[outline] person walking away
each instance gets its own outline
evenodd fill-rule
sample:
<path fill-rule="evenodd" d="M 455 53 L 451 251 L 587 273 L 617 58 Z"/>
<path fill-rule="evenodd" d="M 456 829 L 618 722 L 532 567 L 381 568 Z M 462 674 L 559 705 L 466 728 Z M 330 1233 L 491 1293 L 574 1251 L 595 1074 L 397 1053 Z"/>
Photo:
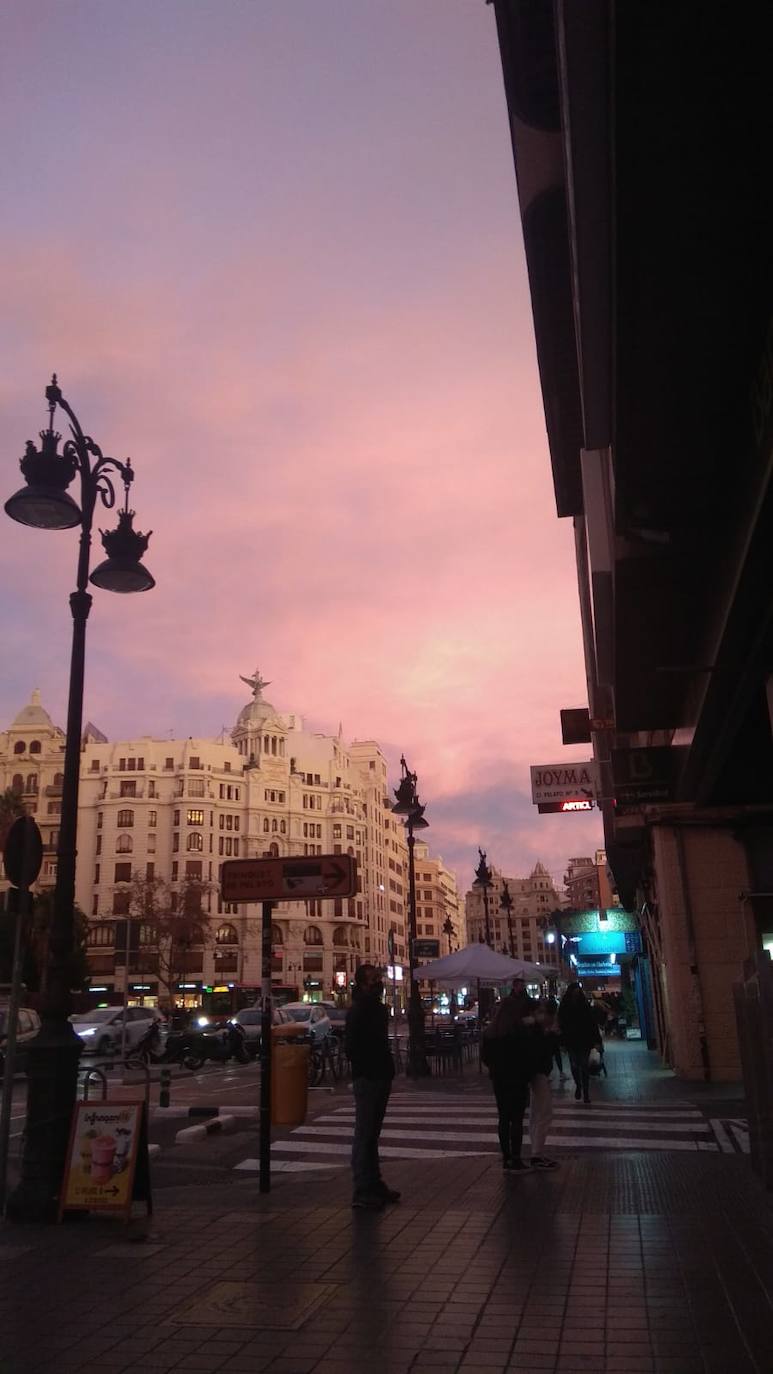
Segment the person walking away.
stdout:
<path fill-rule="evenodd" d="M 553 1107 L 550 1077 L 559 1040 L 557 1027 L 556 1010 L 552 1009 L 550 1003 L 556 999 L 542 999 L 537 1005 L 532 1046 L 532 1061 L 533 1073 L 530 1081 L 529 1132 L 531 1147 L 530 1166 L 537 1169 L 550 1170 L 558 1167 L 557 1162 L 545 1155 L 545 1146 L 552 1119 Z"/>
<path fill-rule="evenodd" d="M 575 1100 L 583 1100 L 584 1104 L 590 1105 L 589 1082 L 589 1058 L 592 1048 L 601 1046 L 601 1039 L 596 1019 L 579 982 L 574 982 L 568 986 L 559 1006 L 559 1025 L 561 1040 L 568 1052 L 572 1074 L 575 1084 Z"/>
<path fill-rule="evenodd" d="M 380 970 L 371 963 L 364 963 L 355 972 L 352 1006 L 347 1013 L 344 1033 L 346 1053 L 351 1063 L 355 1106 L 355 1123 L 351 1161 L 353 1176 L 353 1208 L 380 1210 L 387 1203 L 397 1203 L 400 1199 L 399 1191 L 389 1188 L 381 1177 L 378 1144 L 394 1075 L 394 1064 L 390 1047 L 388 1012 L 382 1001 L 383 985 Z"/>
<path fill-rule="evenodd" d="M 559 1080 L 562 1084 L 567 1079 L 563 1069 L 563 1061 L 561 1051 L 561 1040 L 557 1030 L 558 1002 L 557 998 L 551 994 L 546 1000 L 546 1007 L 555 1024 L 556 1030 L 554 1044 L 554 1050 L 553 1061 L 559 1072 Z"/>
<path fill-rule="evenodd" d="M 522 997 L 513 993 L 501 1001 L 489 1025 L 484 1032 L 481 1044 L 481 1057 L 490 1074 L 498 1112 L 498 1133 L 504 1170 L 511 1172 L 526 1171 L 529 1166 L 522 1160 L 523 1119 L 527 1103 L 531 1070 L 531 1029 L 524 1024 L 524 1006 Z"/>

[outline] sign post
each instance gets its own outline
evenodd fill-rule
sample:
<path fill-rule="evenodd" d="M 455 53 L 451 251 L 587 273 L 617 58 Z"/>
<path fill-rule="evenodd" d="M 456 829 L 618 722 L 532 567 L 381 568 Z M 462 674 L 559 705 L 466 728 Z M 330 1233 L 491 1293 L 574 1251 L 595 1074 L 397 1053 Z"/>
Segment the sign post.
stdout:
<path fill-rule="evenodd" d="M 312 857 L 283 858 L 268 856 L 261 859 L 226 860 L 221 867 L 221 893 L 223 901 L 230 903 L 261 902 L 262 912 L 261 941 L 261 991 L 262 1000 L 260 1061 L 261 1065 L 259 1131 L 259 1192 L 270 1192 L 272 1033 L 272 953 L 271 931 L 273 902 L 277 900 L 305 900 L 352 896 L 358 889 L 356 860 L 351 855 L 321 855 Z"/>
<path fill-rule="evenodd" d="M 300 900 L 342 897 L 354 895 L 358 889 L 356 860 L 351 855 L 321 855 L 316 857 L 246 859 L 228 860 L 223 863 L 221 871 L 221 894 L 224 902 L 234 903 L 273 900 Z"/>
<path fill-rule="evenodd" d="M 22 816 L 14 822 L 7 836 L 4 849 L 4 865 L 7 876 L 14 885 L 8 895 L 15 894 L 15 926 L 11 986 L 7 1018 L 2 1094 L 0 1101 L 0 1207 L 5 1214 L 7 1173 L 15 1057 L 19 1006 L 21 999 L 22 925 L 31 908 L 30 886 L 37 880 L 42 862 L 42 838 L 38 825 L 32 817 Z"/>
<path fill-rule="evenodd" d="M 262 1000 L 260 1062 L 261 1066 L 259 1128 L 259 1191 L 267 1194 L 270 1190 L 271 1129 L 272 1011 L 272 955 L 271 928 L 273 904 L 269 899 L 262 903 L 261 956 L 261 976 Z"/>

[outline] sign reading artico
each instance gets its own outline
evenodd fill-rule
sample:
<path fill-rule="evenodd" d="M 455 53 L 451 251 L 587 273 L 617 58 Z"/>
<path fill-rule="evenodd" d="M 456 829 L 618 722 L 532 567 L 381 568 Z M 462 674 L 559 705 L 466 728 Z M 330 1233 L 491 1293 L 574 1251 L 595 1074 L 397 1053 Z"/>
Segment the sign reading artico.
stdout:
<path fill-rule="evenodd" d="M 597 794 L 598 784 L 596 761 L 590 760 L 576 763 L 532 766 L 530 770 L 532 791 L 532 799 L 535 804 L 570 801 L 583 801 L 592 802 Z"/>
<path fill-rule="evenodd" d="M 298 899 L 353 896 L 358 889 L 356 860 L 350 855 L 322 855 L 314 857 L 229 860 L 223 863 L 221 873 L 221 894 L 224 901 L 234 903 L 298 898 Z"/>

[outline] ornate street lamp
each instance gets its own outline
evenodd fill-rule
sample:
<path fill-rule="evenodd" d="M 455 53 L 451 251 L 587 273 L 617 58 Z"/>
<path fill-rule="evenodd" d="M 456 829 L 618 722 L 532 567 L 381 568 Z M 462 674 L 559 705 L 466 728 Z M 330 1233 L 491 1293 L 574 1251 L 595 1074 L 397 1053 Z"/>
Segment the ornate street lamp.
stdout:
<path fill-rule="evenodd" d="M 493 884 L 492 872 L 488 866 L 486 852 L 479 848 L 480 861 L 475 872 L 475 879 L 472 887 L 482 891 L 484 902 L 485 932 L 485 941 L 488 946 L 492 947 L 492 942 L 489 905 L 489 891 Z"/>
<path fill-rule="evenodd" d="M 515 950 L 512 920 L 513 901 L 506 879 L 503 883 L 503 889 L 500 901 L 500 907 L 505 911 L 507 921 L 509 937 L 509 950 L 511 958 L 515 958 Z"/>
<path fill-rule="evenodd" d="M 408 949 L 409 971 L 409 1002 L 408 1006 L 409 1040 L 407 1067 L 407 1075 L 414 1077 L 429 1077 L 430 1069 L 426 1055 L 424 1031 L 424 1014 L 418 982 L 414 976 L 415 968 L 415 943 L 417 934 L 416 888 L 414 850 L 415 843 L 414 830 L 427 828 L 429 824 L 424 817 L 425 807 L 420 804 L 416 789 L 417 775 L 408 770 L 405 758 L 401 757 L 402 778 L 395 792 L 396 801 L 392 808 L 393 813 L 404 817 L 407 837 L 409 880 L 409 930 Z"/>
<path fill-rule="evenodd" d="M 81 1044 L 67 1018 L 70 1011 L 70 962 L 73 946 L 77 819 L 84 685 L 86 624 L 92 601 L 87 582 L 120 593 L 151 589 L 155 581 L 140 561 L 151 536 L 133 531 L 133 514 L 127 502 L 134 475 L 131 464 L 105 455 L 83 428 L 59 388 L 55 374 L 45 392 L 49 413 L 48 428 L 40 433 L 40 450 L 29 440 L 20 465 L 26 484 L 5 503 L 6 514 L 22 524 L 46 530 L 81 528 L 75 590 L 69 597 L 73 623 L 66 738 L 56 877 L 46 973 L 40 1009 L 43 1028 L 28 1048 L 28 1104 L 21 1181 L 8 1203 L 8 1215 L 17 1220 L 54 1219 L 64 1166 Z M 115 475 L 123 482 L 125 496 L 116 531 L 100 532 L 107 557 L 89 576 L 92 525 L 97 497 L 108 510 L 115 505 Z M 58 453 L 60 436 L 52 426 L 57 406 L 69 417 L 71 436 Z M 80 506 L 67 490 L 77 475 L 80 479 Z"/>

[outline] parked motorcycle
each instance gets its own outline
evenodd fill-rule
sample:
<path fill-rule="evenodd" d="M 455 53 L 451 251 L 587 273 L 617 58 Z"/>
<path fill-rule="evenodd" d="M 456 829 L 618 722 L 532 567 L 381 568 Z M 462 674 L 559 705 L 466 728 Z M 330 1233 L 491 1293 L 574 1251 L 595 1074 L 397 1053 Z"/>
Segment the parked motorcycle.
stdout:
<path fill-rule="evenodd" d="M 229 1023 L 221 1027 L 208 1027 L 198 1031 L 183 1034 L 180 1039 L 186 1042 L 183 1047 L 172 1047 L 180 1056 L 185 1067 L 193 1071 L 198 1070 L 207 1061 L 226 1062 L 233 1058 L 242 1064 L 250 1062 L 244 1031 L 238 1023 Z"/>
<path fill-rule="evenodd" d="M 156 1020 L 152 1020 L 148 1028 L 136 1045 L 131 1056 L 137 1058 L 147 1065 L 160 1062 L 166 1059 L 166 1046 L 163 1041 L 160 1023 Z"/>

